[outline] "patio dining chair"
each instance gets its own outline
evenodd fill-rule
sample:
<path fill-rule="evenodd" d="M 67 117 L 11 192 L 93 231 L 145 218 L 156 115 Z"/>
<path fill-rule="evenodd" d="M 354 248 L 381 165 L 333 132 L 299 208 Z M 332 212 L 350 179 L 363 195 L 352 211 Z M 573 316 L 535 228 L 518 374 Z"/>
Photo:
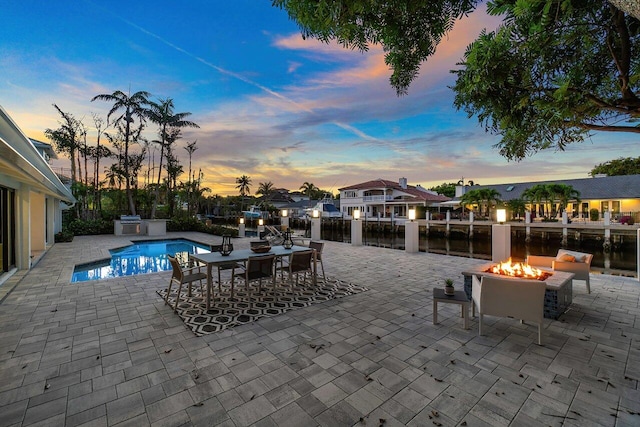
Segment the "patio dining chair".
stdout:
<path fill-rule="evenodd" d="M 309 248 L 311 249 L 315 249 L 316 253 L 316 259 L 318 263 L 319 261 L 322 271 L 322 276 L 324 279 L 325 275 L 324 267 L 322 259 L 322 253 L 324 245 L 324 243 L 322 242 L 314 241 L 310 241 L 309 244 Z"/>
<path fill-rule="evenodd" d="M 232 261 L 225 263 L 217 265 L 218 280 L 217 280 L 219 292 L 221 292 L 221 272 L 224 271 L 232 270 L 232 276 L 235 272 L 233 271 L 236 269 L 244 269 L 245 266 L 244 263 Z M 221 244 L 219 245 L 210 245 L 211 252 L 219 252 L 223 249 Z M 233 246 L 234 245 L 230 244 L 230 250 L 234 251 L 233 250 Z"/>
<path fill-rule="evenodd" d="M 298 284 L 300 273 L 304 274 L 304 278 L 306 279 L 306 273 L 308 272 L 313 274 L 313 258 L 314 250 L 306 250 L 304 251 L 294 252 L 290 254 L 287 264 L 279 267 L 282 275 L 286 271 L 289 279 L 289 283 L 293 286 L 293 275 L 296 274 L 296 287 Z"/>
<path fill-rule="evenodd" d="M 276 286 L 274 270 L 276 255 L 263 255 L 261 256 L 255 256 L 249 257 L 243 272 L 233 276 L 245 281 L 245 287 L 248 293 L 249 291 L 249 284 L 254 281 L 258 281 L 258 285 L 260 292 L 263 279 L 271 279 L 274 291 Z"/>
<path fill-rule="evenodd" d="M 207 274 L 201 271 L 202 266 L 183 267 L 174 256 L 168 255 L 167 257 L 172 267 L 172 276 L 167 290 L 167 294 L 165 298 L 165 304 L 167 304 L 173 283 L 175 282 L 178 286 L 174 308 L 174 313 L 177 309 L 178 303 L 179 303 L 180 295 L 183 284 L 187 284 L 189 289 L 188 294 L 191 295 L 192 283 L 196 281 L 200 281 L 201 292 L 202 290 L 203 280 L 207 280 Z"/>

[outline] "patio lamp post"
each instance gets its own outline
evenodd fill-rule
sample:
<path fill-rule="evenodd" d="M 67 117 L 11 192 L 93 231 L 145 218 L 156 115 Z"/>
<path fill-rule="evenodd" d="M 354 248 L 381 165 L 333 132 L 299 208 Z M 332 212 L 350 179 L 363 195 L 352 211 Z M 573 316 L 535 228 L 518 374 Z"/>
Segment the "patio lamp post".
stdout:
<path fill-rule="evenodd" d="M 360 221 L 360 210 L 356 208 L 353 213 L 351 224 L 351 244 L 355 246 L 362 246 L 362 221 Z"/>
<path fill-rule="evenodd" d="M 405 221 L 405 251 L 408 253 L 415 253 L 419 251 L 419 225 L 416 219 L 416 209 L 408 209 L 408 221 Z"/>
<path fill-rule="evenodd" d="M 321 239 L 321 220 L 320 211 L 316 209 L 312 210 L 311 227 L 311 240 L 317 241 Z"/>
<path fill-rule="evenodd" d="M 288 210 L 286 209 L 282 209 L 281 212 L 281 229 L 283 232 L 288 230 L 289 228 L 289 221 Z"/>
<path fill-rule="evenodd" d="M 245 219 L 246 218 L 242 217 L 238 219 L 240 220 L 239 221 L 238 236 L 241 237 L 245 237 L 246 235 L 246 228 Z"/>
<path fill-rule="evenodd" d="M 259 240 L 260 238 L 261 240 L 264 233 L 265 233 L 264 220 L 265 219 L 261 218 L 259 219 L 258 220 L 258 224 L 257 231 Z"/>
<path fill-rule="evenodd" d="M 505 224 L 506 220 L 506 209 L 497 209 L 496 214 L 497 223 L 493 224 L 491 229 L 492 245 L 492 262 L 499 262 L 506 261 L 511 255 L 511 227 L 509 224 Z"/>

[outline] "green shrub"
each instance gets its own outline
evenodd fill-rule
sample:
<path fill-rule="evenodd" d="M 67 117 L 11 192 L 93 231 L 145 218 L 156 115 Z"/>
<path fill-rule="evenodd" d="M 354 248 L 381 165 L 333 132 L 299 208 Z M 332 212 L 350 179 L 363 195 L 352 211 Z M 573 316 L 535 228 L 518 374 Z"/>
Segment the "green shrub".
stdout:
<path fill-rule="evenodd" d="M 196 231 L 216 235 L 230 235 L 234 237 L 238 237 L 238 230 L 234 228 L 230 228 L 223 225 L 213 225 L 207 226 L 202 222 L 195 218 L 183 217 L 173 218 L 167 222 L 167 231 L 179 232 L 182 231 Z"/>
<path fill-rule="evenodd" d="M 73 219 L 69 224 L 67 224 L 65 228 L 74 235 L 89 235 L 114 234 L 114 228 L 113 221 L 103 220 L 104 219 L 88 220 Z"/>
<path fill-rule="evenodd" d="M 68 242 L 72 242 L 74 237 L 73 233 L 67 230 L 62 230 L 64 231 L 59 232 L 54 235 L 54 239 L 55 243 Z"/>
<path fill-rule="evenodd" d="M 599 219 L 599 213 L 598 209 L 592 208 L 589 212 L 591 221 L 598 221 Z"/>
<path fill-rule="evenodd" d="M 195 218 L 191 217 L 186 217 L 174 217 L 167 222 L 167 231 L 179 232 L 180 231 L 194 231 L 205 232 L 205 226 L 202 222 Z"/>

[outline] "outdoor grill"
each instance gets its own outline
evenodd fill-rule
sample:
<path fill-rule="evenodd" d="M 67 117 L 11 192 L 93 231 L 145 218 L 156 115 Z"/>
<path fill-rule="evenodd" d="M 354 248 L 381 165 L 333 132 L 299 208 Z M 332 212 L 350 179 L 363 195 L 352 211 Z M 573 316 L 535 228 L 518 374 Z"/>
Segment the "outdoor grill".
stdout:
<path fill-rule="evenodd" d="M 120 218 L 121 234 L 125 235 L 134 234 L 140 234 L 140 230 L 141 218 L 139 215 L 122 215 Z"/>

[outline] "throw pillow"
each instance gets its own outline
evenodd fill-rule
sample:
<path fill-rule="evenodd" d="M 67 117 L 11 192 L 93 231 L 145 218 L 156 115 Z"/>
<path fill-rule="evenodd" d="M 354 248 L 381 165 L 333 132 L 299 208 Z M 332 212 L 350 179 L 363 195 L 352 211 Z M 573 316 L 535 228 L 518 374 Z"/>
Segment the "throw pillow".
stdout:
<path fill-rule="evenodd" d="M 574 257 L 574 260 L 570 262 L 577 262 L 584 263 L 587 255 L 588 254 L 560 249 L 556 257 L 556 261 L 563 261 L 562 256 L 567 255 Z"/>

